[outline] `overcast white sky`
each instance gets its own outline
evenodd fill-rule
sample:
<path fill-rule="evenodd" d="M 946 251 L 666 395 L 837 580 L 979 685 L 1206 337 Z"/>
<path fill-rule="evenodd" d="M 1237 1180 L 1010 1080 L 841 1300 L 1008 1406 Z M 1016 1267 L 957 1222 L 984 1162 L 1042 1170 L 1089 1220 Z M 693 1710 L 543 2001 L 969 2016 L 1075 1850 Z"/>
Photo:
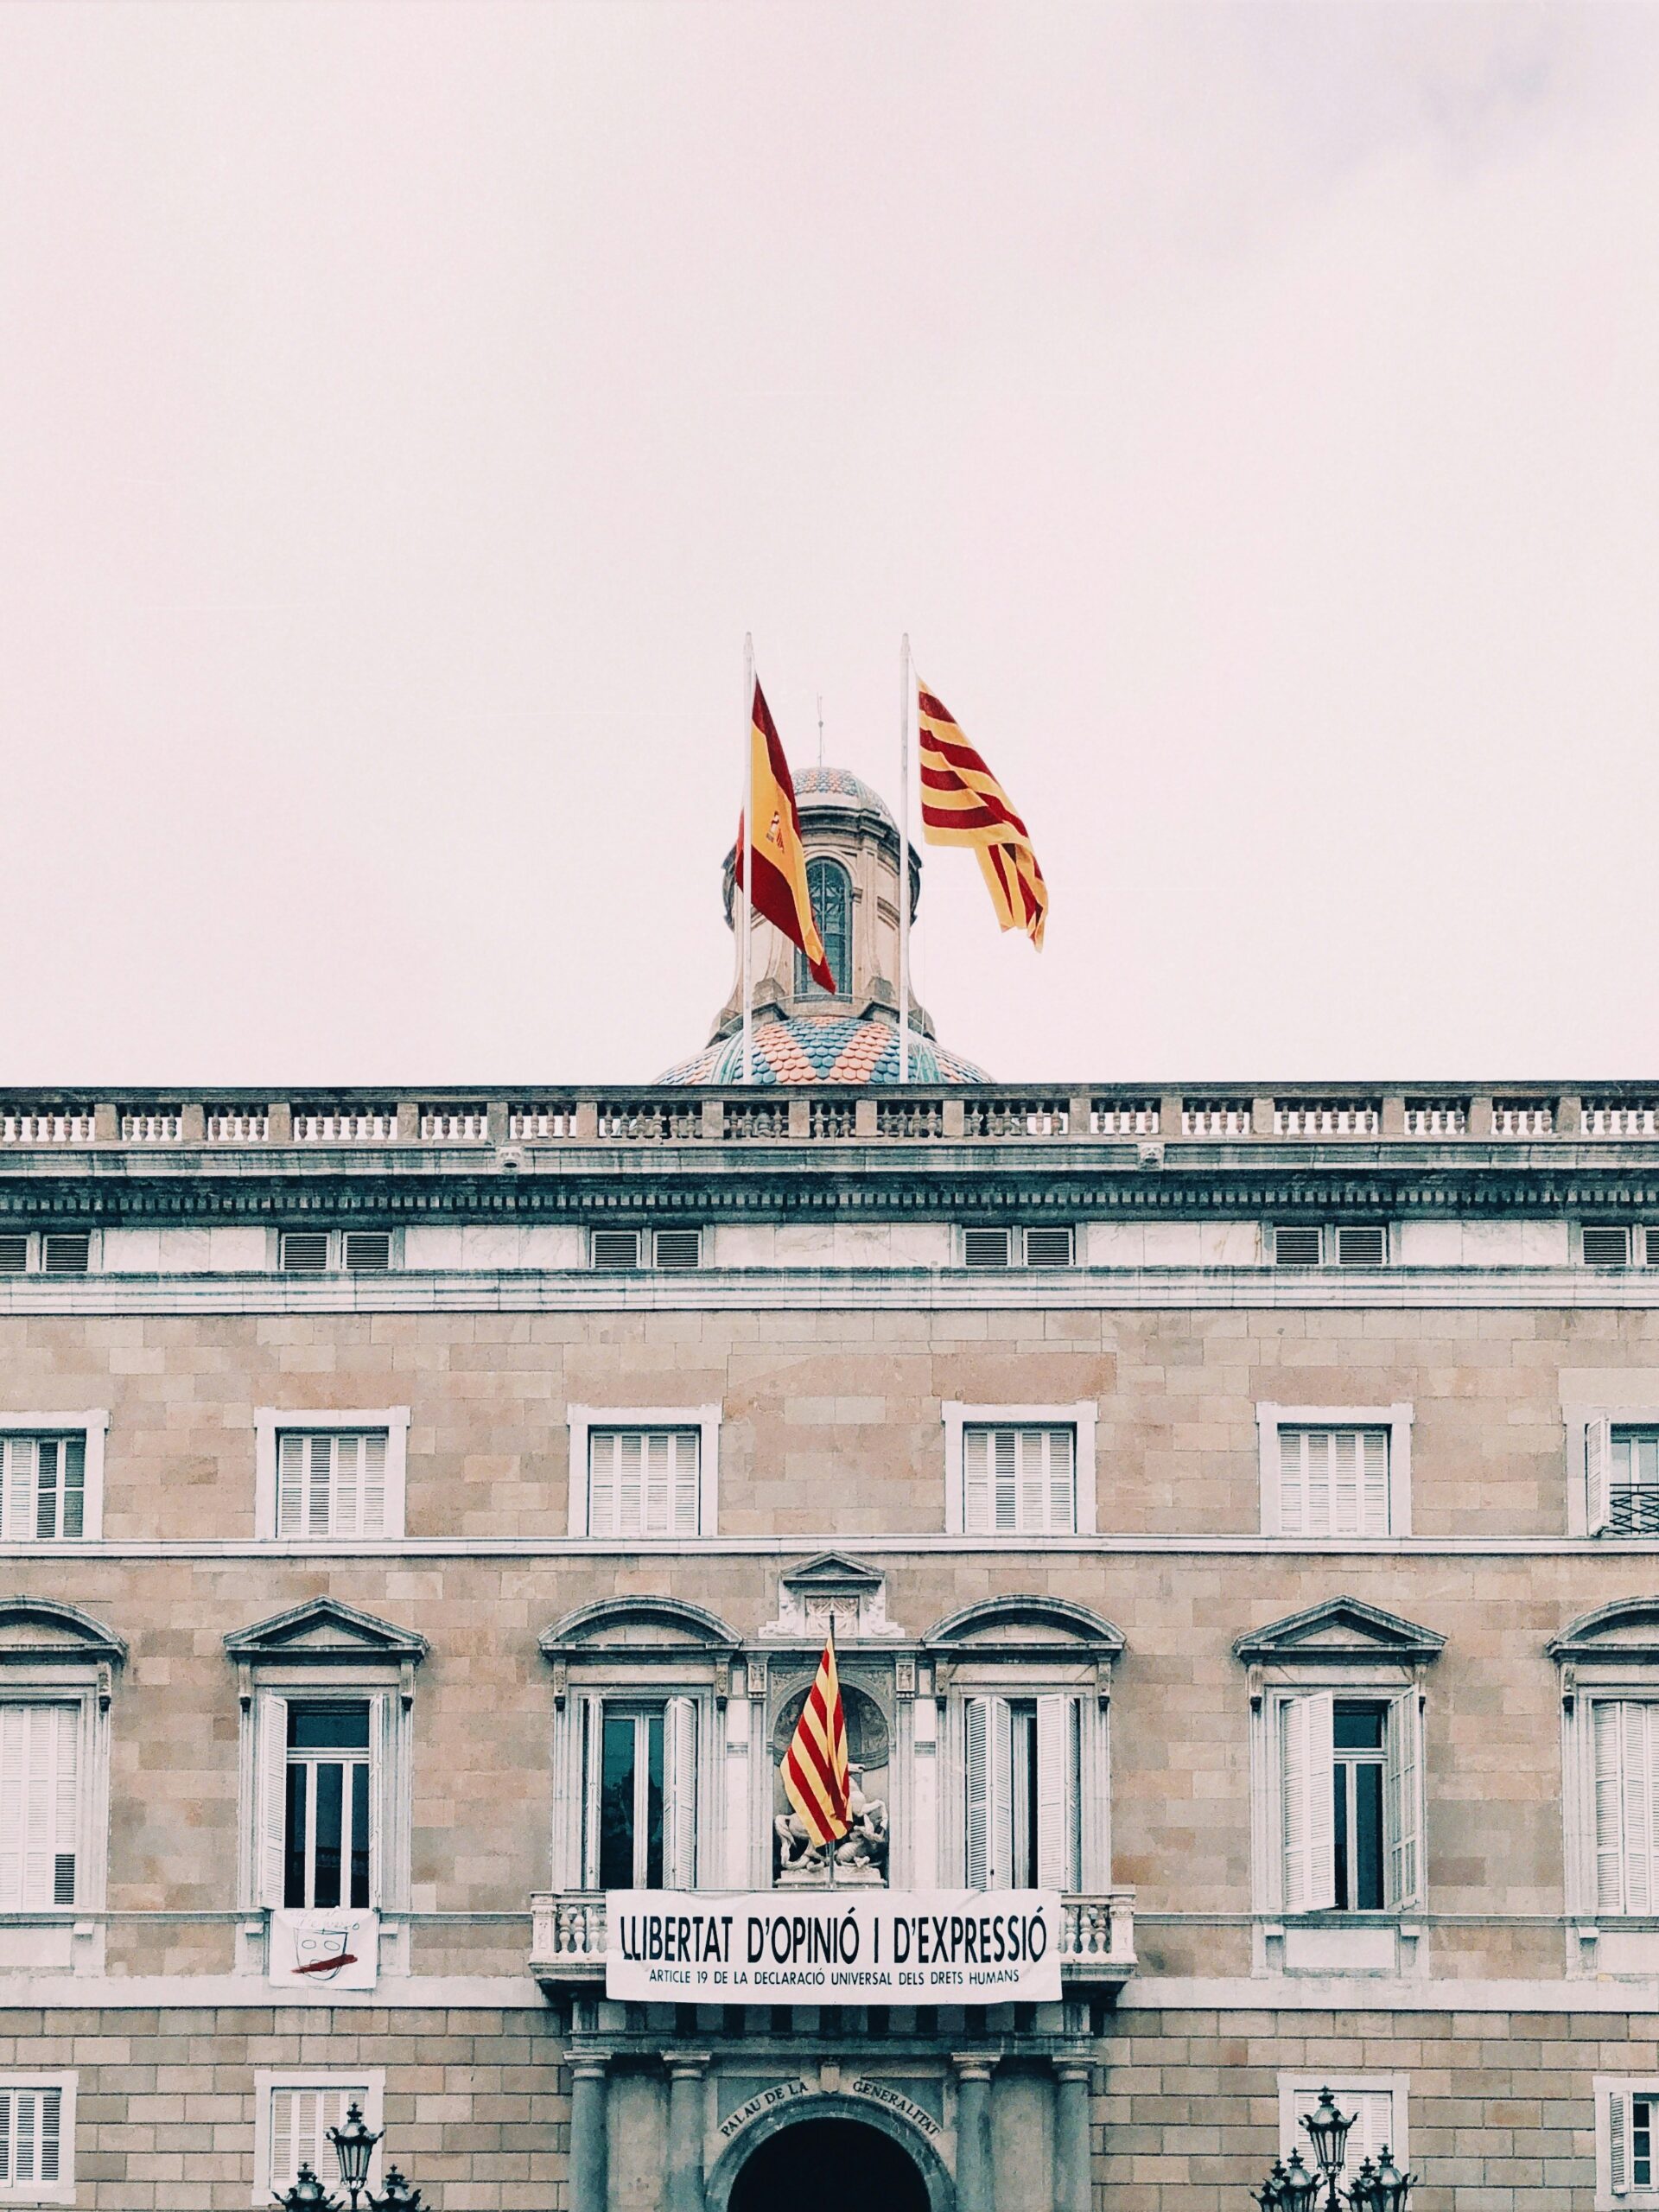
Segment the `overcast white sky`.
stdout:
<path fill-rule="evenodd" d="M 731 973 L 717 878 L 737 809 L 745 628 L 793 760 L 813 760 L 821 691 L 828 755 L 893 791 L 899 634 L 1025 812 L 1053 894 L 1046 950 L 1000 937 L 969 855 L 927 855 L 917 976 L 944 1038 L 1004 1077 L 1655 1073 L 1655 887 L 1659 871 L 1659 12 L 1646 8 L 600 5 L 12 5 L 0 11 L 0 696 L 5 958 L 0 1081 L 472 1083 L 645 1077 L 702 1043 Z"/>

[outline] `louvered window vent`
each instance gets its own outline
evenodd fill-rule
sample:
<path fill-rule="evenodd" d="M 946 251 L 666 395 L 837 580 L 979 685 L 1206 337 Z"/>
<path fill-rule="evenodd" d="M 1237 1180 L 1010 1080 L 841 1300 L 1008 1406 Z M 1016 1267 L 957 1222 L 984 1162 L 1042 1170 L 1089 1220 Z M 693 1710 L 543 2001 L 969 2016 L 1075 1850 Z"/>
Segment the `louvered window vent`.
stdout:
<path fill-rule="evenodd" d="M 88 1232 L 48 1232 L 44 1238 L 42 1250 L 42 1270 L 48 1274 L 76 1274 L 87 1273 L 89 1268 L 90 1238 Z"/>
<path fill-rule="evenodd" d="M 344 1265 L 348 1272 L 385 1272 L 391 1267 L 390 1232 L 384 1230 L 347 1230 L 343 1238 Z"/>
<path fill-rule="evenodd" d="M 1630 1230 L 1626 1225 L 1585 1224 L 1582 1230 L 1582 1255 L 1585 1265 L 1595 1267 L 1627 1267 L 1630 1262 Z"/>
<path fill-rule="evenodd" d="M 696 1269 L 702 1263 L 702 1232 L 696 1226 L 658 1229 L 654 1235 L 654 1263 L 660 1269 L 683 1271 Z"/>
<path fill-rule="evenodd" d="M 637 1229 L 600 1228 L 592 1230 L 590 1249 L 592 1267 L 598 1271 L 636 1271 L 640 1266 L 640 1231 Z"/>
<path fill-rule="evenodd" d="M 281 1239 L 281 1264 L 283 1272 L 299 1274 L 321 1274 L 327 1271 L 328 1258 L 328 1232 L 320 1230 L 290 1231 L 283 1232 Z"/>
<path fill-rule="evenodd" d="M 1322 1233 L 1319 1227 L 1279 1226 L 1274 1231 L 1274 1264 L 1281 1267 L 1314 1267 L 1320 1263 L 1322 1254 Z"/>

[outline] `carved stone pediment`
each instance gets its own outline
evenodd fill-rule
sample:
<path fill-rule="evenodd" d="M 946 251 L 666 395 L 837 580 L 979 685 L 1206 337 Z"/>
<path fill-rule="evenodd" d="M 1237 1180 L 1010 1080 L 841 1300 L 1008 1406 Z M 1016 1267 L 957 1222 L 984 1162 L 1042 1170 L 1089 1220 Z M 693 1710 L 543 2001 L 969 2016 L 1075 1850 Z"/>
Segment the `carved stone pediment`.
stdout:
<path fill-rule="evenodd" d="M 1234 1656 L 1248 1665 L 1318 1659 L 1331 1662 L 1369 1663 L 1389 1660 L 1416 1667 L 1435 1659 L 1444 1647 L 1445 1638 L 1434 1631 L 1344 1595 L 1242 1636 L 1234 1644 Z"/>
<path fill-rule="evenodd" d="M 226 1653 L 239 1662 L 292 1661 L 308 1662 L 359 1659 L 416 1664 L 428 1653 L 426 1638 L 328 1597 L 319 1597 L 225 1637 Z"/>
<path fill-rule="evenodd" d="M 682 1655 L 690 1650 L 714 1656 L 734 1656 L 740 1643 L 734 1630 L 711 1611 L 681 1600 L 657 1595 L 633 1595 L 598 1601 L 572 1611 L 550 1626 L 539 1639 L 539 1648 L 549 1659 L 592 1657 L 617 1651 L 643 1656 L 652 1651 Z"/>
<path fill-rule="evenodd" d="M 782 1643 L 821 1643 L 832 1624 L 838 1642 L 891 1643 L 904 1641 L 903 1632 L 886 1614 L 886 1577 L 865 1563 L 836 1553 L 825 1553 L 779 1576 L 779 1615 L 758 1631 L 761 1639 Z"/>
<path fill-rule="evenodd" d="M 78 1607 L 61 1601 L 22 1595 L 0 1600 L 0 1665 L 54 1661 L 90 1661 L 113 1667 L 122 1665 L 127 1657 L 127 1644 L 115 1632 Z"/>
<path fill-rule="evenodd" d="M 1649 1660 L 1659 1662 L 1659 1596 L 1630 1598 L 1605 1605 L 1581 1618 L 1546 1647 L 1548 1655 L 1558 1662 L 1605 1659 L 1613 1661 Z"/>
<path fill-rule="evenodd" d="M 1078 1603 L 1035 1595 L 1014 1594 L 976 1603 L 942 1618 L 923 1638 L 924 1649 L 945 1656 L 993 1653 L 1000 1656 L 1052 1656 L 1060 1652 L 1110 1659 L 1122 1651 L 1126 1639 L 1112 1624 Z"/>

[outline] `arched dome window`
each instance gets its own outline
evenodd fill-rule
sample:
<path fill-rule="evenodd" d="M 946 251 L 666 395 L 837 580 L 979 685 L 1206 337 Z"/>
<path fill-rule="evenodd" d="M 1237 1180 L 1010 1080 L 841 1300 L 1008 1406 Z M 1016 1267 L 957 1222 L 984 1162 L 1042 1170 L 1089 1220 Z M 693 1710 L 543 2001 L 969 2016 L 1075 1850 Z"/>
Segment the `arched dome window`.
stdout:
<path fill-rule="evenodd" d="M 851 995 L 851 884 L 847 870 L 836 861 L 817 857 L 808 862 L 806 880 L 838 996 Z M 796 952 L 795 992 L 798 997 L 828 995 L 810 974 L 804 954 Z"/>

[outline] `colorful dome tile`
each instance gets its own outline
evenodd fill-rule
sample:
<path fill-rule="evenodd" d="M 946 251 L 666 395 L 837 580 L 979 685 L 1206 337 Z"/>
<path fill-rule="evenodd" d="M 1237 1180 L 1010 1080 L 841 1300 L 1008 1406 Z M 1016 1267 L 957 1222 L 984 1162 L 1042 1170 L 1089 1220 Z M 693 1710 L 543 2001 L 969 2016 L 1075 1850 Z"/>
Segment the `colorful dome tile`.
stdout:
<path fill-rule="evenodd" d="M 816 766 L 803 769 L 794 775 L 794 783 L 798 801 L 821 796 L 844 798 L 878 814 L 888 825 L 896 828 L 895 821 L 885 800 L 870 786 L 847 769 L 829 766 Z"/>
<path fill-rule="evenodd" d="M 753 1081 L 759 1086 L 824 1084 L 864 1084 L 896 1083 L 899 1078 L 899 1039 L 895 1023 L 853 1016 L 823 1016 L 762 1021 L 755 1026 Z M 662 1074 L 657 1080 L 666 1086 L 735 1085 L 743 1080 L 741 1032 L 719 1040 L 694 1058 Z M 911 1080 L 919 1083 L 982 1083 L 988 1079 L 983 1071 L 912 1029 Z"/>

